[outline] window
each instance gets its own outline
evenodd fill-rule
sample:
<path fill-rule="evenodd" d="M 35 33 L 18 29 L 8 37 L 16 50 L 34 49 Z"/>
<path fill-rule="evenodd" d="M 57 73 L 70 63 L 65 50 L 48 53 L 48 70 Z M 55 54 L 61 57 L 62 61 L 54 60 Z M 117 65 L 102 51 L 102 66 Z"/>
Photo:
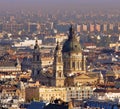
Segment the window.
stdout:
<path fill-rule="evenodd" d="M 33 55 L 33 61 L 35 61 L 35 55 Z"/>
<path fill-rule="evenodd" d="M 58 72 L 58 76 L 61 77 L 61 72 Z"/>
<path fill-rule="evenodd" d="M 82 63 L 80 61 L 79 65 L 80 71 L 82 67 Z"/>
<path fill-rule="evenodd" d="M 77 62 L 78 64 L 78 70 L 79 68 L 79 62 Z"/>
<path fill-rule="evenodd" d="M 58 57 L 58 62 L 61 63 L 62 59 L 61 61 L 61 57 Z"/>
<path fill-rule="evenodd" d="M 37 57 L 37 61 L 41 60 L 40 59 L 38 54 Z"/>
<path fill-rule="evenodd" d="M 72 62 L 72 68 L 76 69 L 75 68 L 75 62 Z"/>
<path fill-rule="evenodd" d="M 38 70 L 37 73 L 38 74 L 41 72 Z"/>
<path fill-rule="evenodd" d="M 64 68 L 66 68 L 66 62 L 64 62 Z"/>
<path fill-rule="evenodd" d="M 70 68 L 70 62 L 68 62 L 67 66 L 68 64 L 68 68 Z"/>
<path fill-rule="evenodd" d="M 75 48 L 77 48 L 77 45 L 75 45 Z"/>

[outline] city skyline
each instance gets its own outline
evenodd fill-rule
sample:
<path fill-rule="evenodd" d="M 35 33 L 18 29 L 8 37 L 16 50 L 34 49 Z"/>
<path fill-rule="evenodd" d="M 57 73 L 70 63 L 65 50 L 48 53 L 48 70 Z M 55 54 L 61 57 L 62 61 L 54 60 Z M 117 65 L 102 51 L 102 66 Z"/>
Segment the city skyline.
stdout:
<path fill-rule="evenodd" d="M 88 7 L 102 8 L 102 7 L 106 8 L 110 7 L 108 8 L 119 8 L 119 5 L 120 1 L 118 0 L 71 0 L 67 1 L 61 0 L 0 0 L 0 9 L 25 9 L 30 8 L 37 9 L 44 8 L 42 9 L 46 8 L 47 9 L 52 8 L 50 9 L 54 8 L 52 9 L 56 8 L 60 9 L 64 8 L 68 9 L 66 8 L 79 8 L 83 7 L 90 8 Z"/>
<path fill-rule="evenodd" d="M 46 109 L 78 109 L 82 108 L 87 109 L 89 108 L 120 109 L 120 5 L 120 0 L 0 0 L 0 109 L 39 109 L 37 108 Z"/>

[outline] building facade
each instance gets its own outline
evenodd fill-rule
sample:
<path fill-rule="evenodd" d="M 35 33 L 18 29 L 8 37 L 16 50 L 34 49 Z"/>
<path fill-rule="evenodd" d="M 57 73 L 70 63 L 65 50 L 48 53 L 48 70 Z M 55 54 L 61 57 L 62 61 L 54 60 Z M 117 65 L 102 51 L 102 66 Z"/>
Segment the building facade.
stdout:
<path fill-rule="evenodd" d="M 53 76 L 52 83 L 51 83 L 53 86 L 62 87 L 64 86 L 64 82 L 65 78 L 63 72 L 63 65 L 62 54 L 60 44 L 58 41 L 56 48 L 55 49 L 54 57 L 53 70 Z"/>
<path fill-rule="evenodd" d="M 72 25 L 69 30 L 69 34 L 68 38 L 63 45 L 62 52 L 63 58 L 63 62 L 64 68 L 63 66 L 64 75 L 67 76 L 73 75 L 77 73 L 82 72 L 85 70 L 85 65 L 84 61 L 85 63 L 84 57 L 82 53 L 82 49 L 81 46 L 78 41 L 76 36 L 75 35 L 74 28 L 73 30 Z"/>
<path fill-rule="evenodd" d="M 42 66 L 40 65 L 42 65 L 41 58 L 40 48 L 38 44 L 38 43 L 37 39 L 34 47 L 33 55 L 32 66 L 32 76 L 34 79 L 40 75 L 41 70 Z"/>
<path fill-rule="evenodd" d="M 72 26 L 71 26 L 69 30 L 69 33 L 68 38 L 65 42 L 61 48 L 61 46 L 59 42 L 58 41 L 54 52 L 53 70 L 52 76 L 49 76 L 49 74 L 44 72 L 43 72 L 41 63 L 42 63 L 40 58 L 41 58 L 40 50 L 38 45 L 37 40 L 34 48 L 33 57 L 33 70 L 32 74 L 33 78 L 37 78 L 37 81 L 39 78 L 40 83 L 45 85 L 52 86 L 60 87 L 69 86 L 78 86 L 82 84 L 91 83 L 93 84 L 97 82 L 98 77 L 95 75 L 93 76 L 87 72 L 86 63 L 86 56 L 84 55 L 83 54 L 82 48 L 78 40 L 77 39 L 77 35 L 76 37 L 75 32 Z"/>

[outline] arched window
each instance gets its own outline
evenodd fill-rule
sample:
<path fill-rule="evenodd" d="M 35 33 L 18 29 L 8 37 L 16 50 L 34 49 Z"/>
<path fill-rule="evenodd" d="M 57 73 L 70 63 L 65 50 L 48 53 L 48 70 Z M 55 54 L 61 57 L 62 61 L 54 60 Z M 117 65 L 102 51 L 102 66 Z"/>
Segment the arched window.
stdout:
<path fill-rule="evenodd" d="M 61 72 L 58 72 L 58 76 L 61 77 Z"/>
<path fill-rule="evenodd" d="M 62 59 L 61 61 L 61 57 L 58 57 L 58 62 L 61 63 Z"/>

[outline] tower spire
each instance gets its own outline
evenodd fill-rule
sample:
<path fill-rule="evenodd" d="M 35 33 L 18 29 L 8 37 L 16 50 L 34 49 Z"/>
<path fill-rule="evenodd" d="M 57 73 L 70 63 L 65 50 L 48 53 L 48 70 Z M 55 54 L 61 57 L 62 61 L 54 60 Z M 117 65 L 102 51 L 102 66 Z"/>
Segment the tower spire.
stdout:
<path fill-rule="evenodd" d="M 35 43 L 37 44 L 35 45 L 38 45 L 38 41 L 37 38 Z"/>
<path fill-rule="evenodd" d="M 38 40 L 36 38 L 34 49 L 40 50 L 39 49 Z"/>
<path fill-rule="evenodd" d="M 63 69 L 63 65 L 62 54 L 60 44 L 58 41 L 55 49 L 54 57 L 53 68 L 53 80 L 52 85 L 55 86 L 60 86 L 60 87 L 64 86 L 64 78 Z"/>
<path fill-rule="evenodd" d="M 41 54 L 40 49 L 38 44 L 38 40 L 36 39 L 33 53 L 32 66 L 32 75 L 33 79 L 39 78 L 40 73 L 41 75 L 42 67 Z"/>
<path fill-rule="evenodd" d="M 17 57 L 16 61 L 16 65 L 17 67 L 21 67 L 21 65 L 19 59 Z"/>
<path fill-rule="evenodd" d="M 72 24 L 71 25 L 69 29 L 69 39 L 73 38 L 74 34 L 75 34 L 74 31 Z"/>
<path fill-rule="evenodd" d="M 57 43 L 56 50 L 60 50 L 60 42 L 58 40 Z"/>
<path fill-rule="evenodd" d="M 104 80 L 103 75 L 100 70 L 99 77 L 99 83 L 104 83 Z"/>

